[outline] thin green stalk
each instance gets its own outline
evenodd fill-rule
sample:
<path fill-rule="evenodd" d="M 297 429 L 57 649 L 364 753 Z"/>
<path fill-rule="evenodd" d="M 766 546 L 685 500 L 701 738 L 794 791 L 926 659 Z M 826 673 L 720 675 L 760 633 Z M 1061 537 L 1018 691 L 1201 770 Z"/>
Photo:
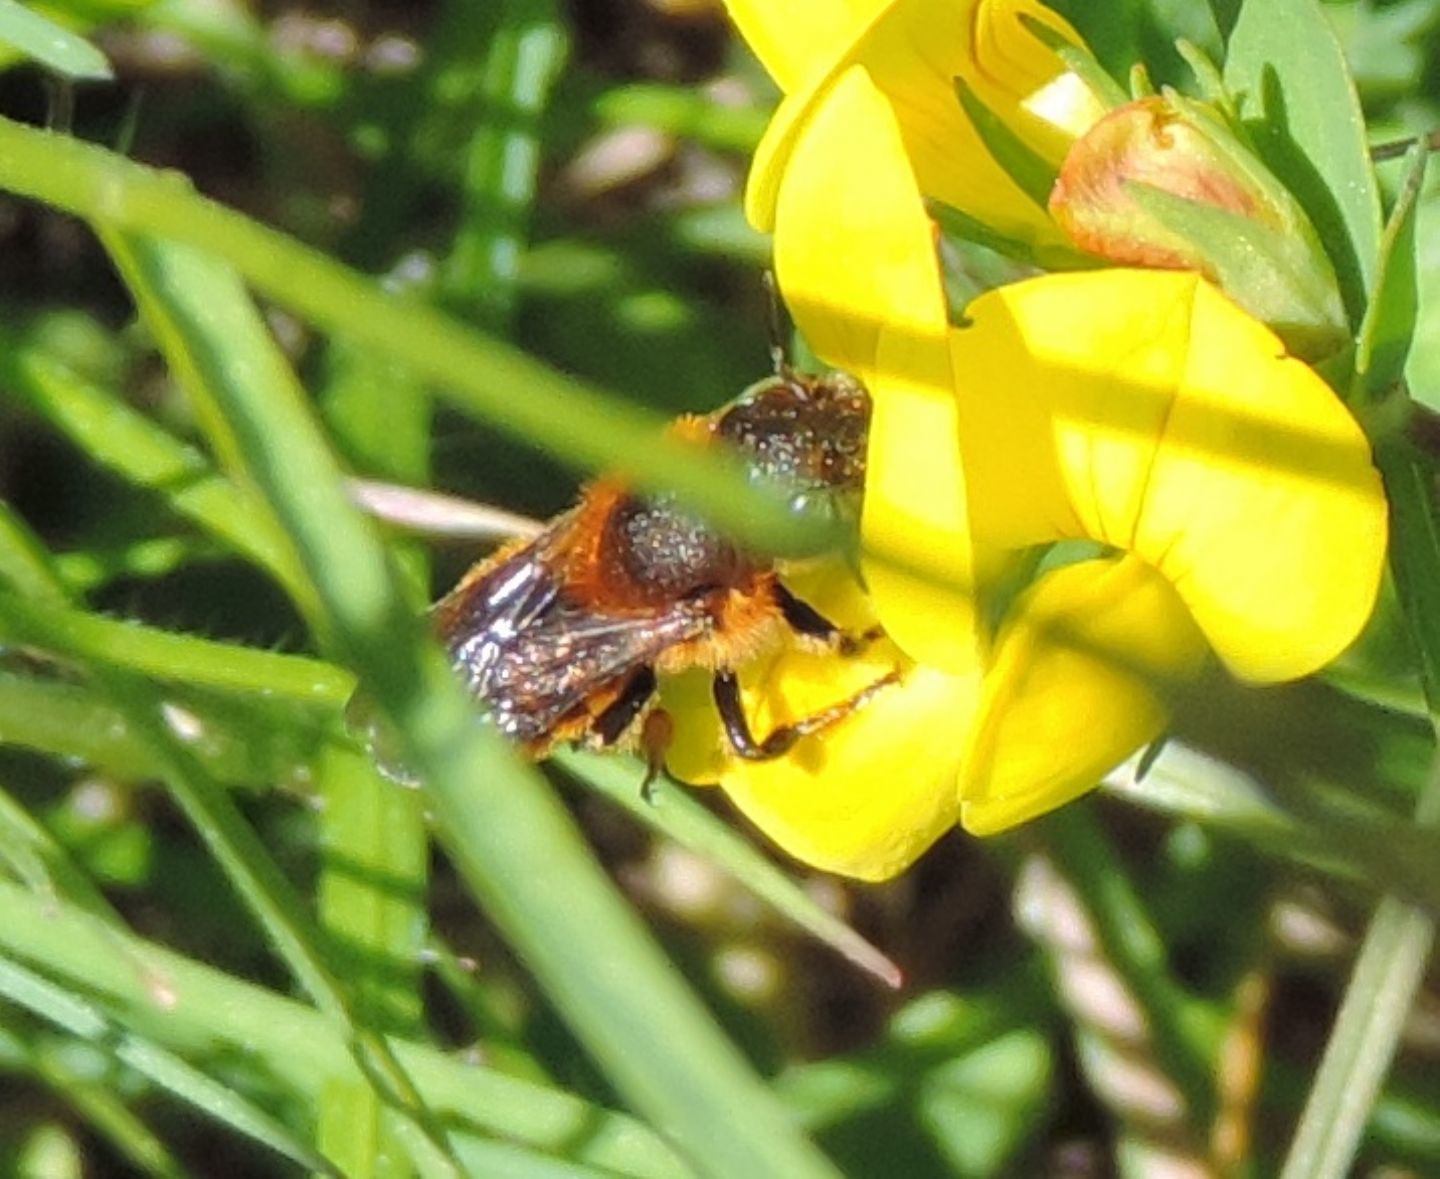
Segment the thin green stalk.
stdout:
<path fill-rule="evenodd" d="M 370 523 L 358 516 L 344 492 L 339 471 L 294 379 L 237 278 L 226 266 L 186 249 L 127 238 L 126 270 L 165 318 L 158 337 L 196 361 L 197 416 L 213 432 L 213 448 L 260 490 L 292 539 L 314 588 L 312 624 L 320 637 L 358 671 L 380 714 L 400 734 L 407 759 L 425 782 L 438 830 L 468 883 L 621 1093 L 669 1133 L 695 1167 L 709 1174 L 746 1177 L 765 1172 L 802 1177 L 833 1174 L 690 993 L 590 855 L 570 820 L 535 772 L 519 764 L 498 733 L 475 723 L 473 706 L 415 617 Z M 419 308 L 410 308 L 397 322 L 413 333 Z"/>
<path fill-rule="evenodd" d="M 1406 898 L 1388 895 L 1380 901 L 1366 931 L 1349 983 L 1281 1174 L 1283 1179 L 1341 1179 L 1350 1173 L 1364 1130 L 1388 1073 L 1406 1021 L 1424 977 L 1436 932 L 1433 915 Z M 1391 569 L 1420 660 L 1421 679 L 1433 727 L 1440 737 L 1440 536 L 1429 466 L 1401 440 L 1387 439 L 1375 448 L 1391 507 Z M 1432 833 L 1440 829 L 1440 752 L 1437 748 L 1413 815 L 1416 826 Z"/>
<path fill-rule="evenodd" d="M 136 623 L 112 620 L 67 607 L 58 607 L 0 592 L 0 641 L 63 651 L 90 663 L 120 668 L 162 680 L 238 692 L 260 693 L 301 703 L 340 705 L 353 687 L 351 676 L 330 664 L 298 656 L 280 654 L 170 632 Z"/>

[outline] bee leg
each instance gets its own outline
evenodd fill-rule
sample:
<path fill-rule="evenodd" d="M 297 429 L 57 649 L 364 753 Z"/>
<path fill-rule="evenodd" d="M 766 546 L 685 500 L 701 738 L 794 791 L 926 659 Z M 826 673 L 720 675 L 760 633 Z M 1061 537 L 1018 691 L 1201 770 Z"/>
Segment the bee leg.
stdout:
<path fill-rule="evenodd" d="M 899 673 L 892 671 L 845 700 L 789 724 L 778 727 L 762 739 L 756 739 L 745 716 L 740 696 L 738 679 L 731 670 L 716 672 L 713 682 L 713 694 L 729 743 L 737 755 L 744 759 L 758 761 L 775 759 L 789 751 L 800 738 L 819 732 L 841 721 L 866 704 L 883 688 L 899 681 Z"/>
<path fill-rule="evenodd" d="M 645 757 L 647 768 L 641 787 L 641 797 L 648 805 L 654 802 L 653 785 L 665 766 L 665 755 L 673 737 L 673 720 L 668 712 L 657 707 L 647 715 L 643 724 L 640 737 L 640 748 Z"/>
<path fill-rule="evenodd" d="M 774 587 L 776 604 L 787 624 L 797 633 L 820 639 L 835 648 L 840 654 L 848 656 L 858 654 L 867 644 L 880 636 L 882 632 L 879 627 L 874 627 L 858 636 L 847 634 L 813 607 L 796 596 L 776 580 Z"/>
<path fill-rule="evenodd" d="M 613 745 L 627 730 L 653 697 L 656 687 L 656 677 L 652 667 L 645 665 L 632 674 L 615 699 L 596 716 L 591 727 L 603 746 Z"/>

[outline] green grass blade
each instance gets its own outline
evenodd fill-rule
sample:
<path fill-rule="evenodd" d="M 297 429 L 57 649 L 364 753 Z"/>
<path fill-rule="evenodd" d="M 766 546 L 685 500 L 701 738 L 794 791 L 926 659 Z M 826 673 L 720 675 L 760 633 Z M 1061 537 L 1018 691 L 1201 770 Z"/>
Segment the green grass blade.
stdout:
<path fill-rule="evenodd" d="M 8 44 L 65 77 L 76 80 L 112 80 L 113 74 L 105 55 L 83 38 L 14 0 L 0 0 L 0 41 Z"/>
<path fill-rule="evenodd" d="M 228 261 L 258 289 L 323 329 L 352 337 L 403 362 L 461 410 L 544 447 L 562 459 L 590 469 L 613 467 L 643 487 L 671 489 L 733 535 L 764 551 L 807 552 L 823 546 L 832 538 L 747 482 L 735 466 L 658 436 L 658 419 L 618 400 L 589 390 L 516 349 L 469 330 L 441 312 L 380 289 L 371 280 L 298 243 L 195 194 L 184 181 L 86 144 L 0 119 L 0 187 L 37 198 L 108 226 L 192 244 Z"/>
<path fill-rule="evenodd" d="M 21 1050 L 27 1067 L 98 1134 L 145 1175 L 154 1179 L 183 1179 L 191 1173 L 182 1167 L 163 1142 L 124 1102 L 104 1078 L 97 1079 L 84 1068 L 88 1061 L 79 1062 L 78 1068 L 71 1059 L 74 1042 L 66 1037 L 30 1035 Z M 0 1037 L 19 1046 L 19 1040 L 0 1030 Z"/>
<path fill-rule="evenodd" d="M 114 620 L 71 608 L 47 605 L 0 592 L 0 640 L 68 653 L 91 663 L 128 670 L 158 679 L 238 692 L 265 692 L 299 703 L 339 705 L 347 698 L 354 684 L 350 674 L 319 660 L 270 652 L 167 631 L 135 623 Z"/>
<path fill-rule="evenodd" d="M 889 987 L 897 989 L 904 983 L 899 967 L 845 923 L 827 911 L 738 832 L 711 813 L 687 790 L 656 782 L 648 800 L 639 789 L 645 771 L 640 762 L 575 750 L 557 752 L 554 760 L 642 822 L 720 868 L 774 910 Z"/>
<path fill-rule="evenodd" d="M 305 406 L 303 395 L 240 283 L 226 266 L 185 249 L 128 239 L 127 273 L 162 304 L 169 322 L 158 336 L 206 363 L 191 395 L 215 399 L 196 413 L 213 430 L 216 452 L 243 465 L 243 477 L 260 489 L 292 538 L 322 609 L 312 620 L 318 634 L 359 672 L 381 715 L 401 734 L 408 759 L 425 782 L 438 829 L 466 880 L 621 1093 L 668 1131 L 696 1166 L 716 1175 L 750 1176 L 764 1169 L 800 1177 L 832 1174 L 691 995 L 595 863 L 561 808 L 534 772 L 520 765 L 497 734 L 475 723 L 473 707 L 433 643 L 426 642 L 369 523 L 358 516 L 346 496 L 332 455 Z M 416 307 L 404 316 L 405 331 L 414 331 Z"/>
<path fill-rule="evenodd" d="M 314 1009 L 117 930 L 65 904 L 34 895 L 19 886 L 0 882 L 0 950 L 35 966 L 60 985 L 83 994 L 128 1029 L 179 1055 L 233 1052 L 257 1063 L 280 1084 L 316 1100 L 319 1088 L 336 1078 L 359 1081 L 360 1073 L 339 1029 Z M 625 1175 L 670 1179 L 689 1173 L 676 1161 L 672 1148 L 638 1122 L 551 1087 L 515 1080 L 492 1070 L 468 1065 L 441 1050 L 394 1040 L 394 1050 L 431 1105 L 458 1135 L 493 1135 Z"/>
<path fill-rule="evenodd" d="M 166 1049 L 116 1027 L 93 1003 L 15 962 L 0 958 L 0 996 L 85 1040 L 110 1047 L 116 1058 L 183 1100 L 225 1124 L 306 1167 L 327 1174 L 335 1174 L 327 1162 L 293 1137 L 283 1126 L 225 1086 L 191 1067 Z"/>
<path fill-rule="evenodd" d="M 356 750 L 331 746 L 323 753 L 315 773 L 323 804 L 321 819 L 323 858 L 318 888 L 318 913 L 352 997 L 357 1021 L 380 1032 L 418 1038 L 424 1035 L 423 1004 L 420 990 L 421 956 L 428 926 L 425 905 L 429 849 L 419 794 L 380 778 L 371 763 Z M 410 1172 L 394 1142 L 398 1132 L 372 1086 L 339 1082 L 322 1093 L 318 1144 L 348 1174 L 402 1177 Z"/>

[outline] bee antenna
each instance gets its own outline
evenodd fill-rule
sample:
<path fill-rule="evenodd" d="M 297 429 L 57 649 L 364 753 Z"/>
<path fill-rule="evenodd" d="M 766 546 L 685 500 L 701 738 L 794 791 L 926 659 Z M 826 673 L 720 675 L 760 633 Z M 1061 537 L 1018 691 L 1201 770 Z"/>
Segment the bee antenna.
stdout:
<path fill-rule="evenodd" d="M 762 276 L 767 296 L 769 349 L 773 372 L 778 377 L 789 381 L 795 374 L 789 358 L 788 337 L 785 327 L 785 316 L 774 271 L 768 268 Z"/>

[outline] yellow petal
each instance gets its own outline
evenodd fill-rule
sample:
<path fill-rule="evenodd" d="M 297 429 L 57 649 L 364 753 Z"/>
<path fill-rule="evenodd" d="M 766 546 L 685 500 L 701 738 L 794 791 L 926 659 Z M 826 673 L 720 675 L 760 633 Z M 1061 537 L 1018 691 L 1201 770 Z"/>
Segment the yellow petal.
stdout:
<path fill-rule="evenodd" d="M 792 164 L 792 154 L 810 122 L 832 102 L 836 84 L 857 66 L 863 68 L 894 108 L 905 150 L 924 193 L 967 213 L 1007 236 L 1038 245 L 1062 245 L 1066 240 L 1044 211 L 1014 183 L 989 154 L 957 99 L 953 79 L 964 76 L 1008 123 L 1013 114 L 1016 132 L 1058 165 L 1074 135 L 1067 125 L 1085 126 L 1103 111 L 1087 105 L 1085 115 L 1067 106 L 1062 128 L 1036 112 L 1062 105 L 1055 97 L 1072 89 L 1062 81 L 1070 76 L 1056 55 L 1016 23 L 1016 11 L 1033 12 L 1046 23 L 1069 30 L 1059 18 L 1035 3 L 1003 4 L 1004 17 L 988 16 L 986 28 L 1008 23 L 1005 37 L 990 35 L 979 46 L 972 36 L 970 23 L 977 18 L 975 0 L 957 4 L 923 0 L 898 0 L 879 11 L 870 25 L 858 26 L 852 43 L 835 57 L 829 68 L 787 94 L 756 153 L 746 196 L 746 215 L 759 230 L 771 228 L 782 179 Z M 851 176 L 863 184 L 875 164 L 862 147 L 839 142 L 835 147 L 851 161 Z M 974 50 L 994 46 L 1004 50 L 991 69 L 976 60 Z"/>
<path fill-rule="evenodd" d="M 1058 13 L 1032 0 L 980 0 L 969 33 L 969 57 L 974 67 L 964 76 L 980 99 L 1037 153 L 1058 167 L 1072 143 L 1105 114 L 1105 107 L 1056 54 L 1025 27 L 1025 18 L 1043 24 L 1073 45 L 1083 47 L 1082 38 Z"/>
<path fill-rule="evenodd" d="M 1134 545 L 1173 582 L 1221 659 L 1238 675 L 1256 681 L 1277 681 L 1308 674 L 1330 662 L 1351 643 L 1371 615 L 1381 578 L 1387 542 L 1387 502 L 1361 428 L 1325 383 L 1305 364 L 1286 357 L 1276 336 L 1205 282 L 1195 286 L 1185 371 L 1150 474 Z"/>
<path fill-rule="evenodd" d="M 1084 561 L 1046 574 L 1019 600 L 998 640 L 961 778 L 962 825 L 975 835 L 993 834 L 1058 807 L 1094 787 L 1104 774 L 1163 732 L 1167 717 L 1162 686 L 1192 676 L 1205 659 L 1206 643 L 1170 584 L 1137 558 Z"/>
<path fill-rule="evenodd" d="M 911 658 L 952 673 L 966 673 L 977 666 L 976 572 L 971 541 L 957 415 L 947 348 L 928 338 L 887 332 L 880 339 L 875 371 L 868 375 L 873 401 L 861 526 L 863 571 L 876 608 L 889 635 Z"/>
<path fill-rule="evenodd" d="M 864 27 L 884 5 L 884 0 L 788 0 L 783 4 L 758 0 L 726 0 L 726 7 L 739 32 L 779 87 L 788 94 L 828 67 L 848 47 L 858 29 Z"/>
<path fill-rule="evenodd" d="M 733 763 L 720 782 L 735 805 L 775 843 L 800 860 L 826 870 L 866 880 L 885 880 L 903 871 L 958 820 L 960 809 L 955 785 L 964 734 L 978 695 L 978 674 L 954 676 L 924 666 L 910 666 L 900 684 L 885 688 L 862 710 L 823 735 L 807 738 L 790 756 L 770 762 Z M 795 703 L 773 698 L 760 715 L 787 716 Z"/>
<path fill-rule="evenodd" d="M 775 222 L 775 266 L 780 286 L 793 317 L 813 349 L 825 362 L 865 378 L 874 367 L 880 325 L 943 342 L 948 317 L 935 249 L 934 232 L 912 174 L 891 108 L 858 67 L 837 81 L 826 104 L 814 113 L 796 143 L 779 191 Z"/>
<path fill-rule="evenodd" d="M 704 676 L 664 686 L 662 701 L 676 719 L 676 743 L 668 760 L 673 774 L 684 780 L 718 780 L 734 804 L 768 837 L 794 857 L 819 868 L 867 880 L 887 879 L 903 870 L 958 820 L 956 776 L 962 737 L 978 692 L 978 675 L 955 677 L 909 664 L 893 645 L 881 638 L 854 657 L 789 649 L 779 656 L 741 669 L 744 705 L 753 730 L 759 735 L 840 702 L 899 669 L 904 682 L 882 688 L 866 706 L 823 732 L 803 739 L 786 756 L 767 762 L 745 762 L 727 751 L 715 717 L 703 720 L 698 698 L 709 689 Z M 790 579 L 795 591 L 831 618 L 861 630 L 869 609 L 853 580 L 831 576 L 819 585 Z"/>
<path fill-rule="evenodd" d="M 846 73 L 799 138 L 781 188 L 775 227 L 775 259 L 779 283 L 796 322 L 823 361 L 857 374 L 870 388 L 874 405 L 862 530 L 870 556 L 864 568 L 883 620 L 892 637 L 915 658 L 955 672 L 973 668 L 975 647 L 969 534 L 948 343 L 948 317 L 930 221 L 912 177 L 892 112 L 862 69 Z"/>
<path fill-rule="evenodd" d="M 1386 538 L 1386 506 L 1364 434 L 1327 385 L 1306 366 L 1288 357 L 1275 335 L 1194 274 L 1116 270 L 1039 278 L 986 294 L 967 309 L 971 323 L 952 336 L 952 364 L 959 375 L 961 428 L 976 544 L 1022 545 L 1067 537 L 1089 537 L 1140 554 L 1171 580 L 1222 659 L 1238 676 L 1274 681 L 1311 672 L 1335 657 L 1354 638 L 1371 612 L 1382 570 Z"/>

